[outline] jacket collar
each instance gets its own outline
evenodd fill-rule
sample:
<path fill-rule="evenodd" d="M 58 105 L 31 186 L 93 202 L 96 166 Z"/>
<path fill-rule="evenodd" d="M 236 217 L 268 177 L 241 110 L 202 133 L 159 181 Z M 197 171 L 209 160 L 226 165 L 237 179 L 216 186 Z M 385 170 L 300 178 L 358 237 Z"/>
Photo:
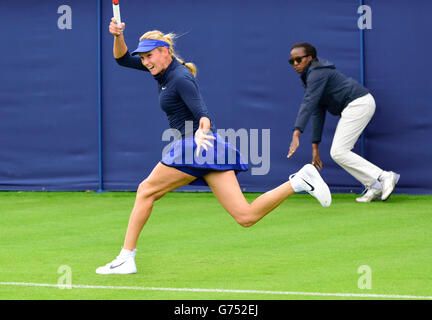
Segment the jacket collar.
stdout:
<path fill-rule="evenodd" d="M 306 82 L 308 74 L 310 71 L 310 69 L 316 66 L 317 66 L 318 62 L 319 62 L 318 58 L 315 58 L 311 60 L 311 61 L 303 71 L 301 74 L 301 79 L 304 87 L 306 87 Z"/>
<path fill-rule="evenodd" d="M 306 87 L 306 82 L 308 73 L 311 66 L 312 60 L 308 65 L 303 71 L 300 76 L 304 87 Z"/>

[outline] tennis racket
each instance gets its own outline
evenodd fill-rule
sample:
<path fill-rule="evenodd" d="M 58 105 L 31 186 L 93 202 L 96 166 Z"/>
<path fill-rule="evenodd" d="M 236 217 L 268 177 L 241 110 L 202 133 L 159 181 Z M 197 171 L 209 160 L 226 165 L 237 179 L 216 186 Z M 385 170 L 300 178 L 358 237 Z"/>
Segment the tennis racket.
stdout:
<path fill-rule="evenodd" d="M 120 0 L 112 0 L 113 6 L 113 13 L 115 20 L 116 18 L 117 25 L 121 26 L 120 8 L 119 1 Z"/>

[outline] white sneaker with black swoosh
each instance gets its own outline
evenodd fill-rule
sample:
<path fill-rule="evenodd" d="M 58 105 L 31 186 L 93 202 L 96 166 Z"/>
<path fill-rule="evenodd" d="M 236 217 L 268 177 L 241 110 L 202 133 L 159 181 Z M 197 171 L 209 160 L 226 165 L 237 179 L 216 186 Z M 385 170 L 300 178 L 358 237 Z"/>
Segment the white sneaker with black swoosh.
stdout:
<path fill-rule="evenodd" d="M 104 266 L 97 268 L 96 271 L 97 274 L 133 274 L 137 272 L 135 261 L 136 248 L 135 250 L 131 251 L 122 250 L 117 258 Z"/>
<path fill-rule="evenodd" d="M 320 175 L 318 171 L 314 166 L 310 164 L 305 164 L 297 173 L 293 174 L 289 177 L 291 185 L 296 193 L 306 191 L 318 200 L 323 207 L 329 207 L 332 200 L 330 191 L 328 185 L 324 181 Z"/>

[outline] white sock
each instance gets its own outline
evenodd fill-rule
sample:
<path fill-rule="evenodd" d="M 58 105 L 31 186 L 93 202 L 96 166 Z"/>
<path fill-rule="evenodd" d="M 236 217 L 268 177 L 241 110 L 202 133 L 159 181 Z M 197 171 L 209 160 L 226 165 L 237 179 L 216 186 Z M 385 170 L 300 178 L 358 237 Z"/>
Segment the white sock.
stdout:
<path fill-rule="evenodd" d="M 125 249 L 122 248 L 121 253 L 120 251 L 120 256 L 128 257 L 130 256 L 135 257 L 136 251 L 136 249 L 132 250 L 133 251 Z"/>
<path fill-rule="evenodd" d="M 386 178 L 390 177 L 390 172 L 384 171 L 383 171 L 380 176 L 379 175 L 378 181 L 381 181 Z"/>
<path fill-rule="evenodd" d="M 381 190 L 382 188 L 382 187 L 381 183 L 377 180 L 371 187 L 372 189 Z"/>
<path fill-rule="evenodd" d="M 304 188 L 302 184 L 300 179 L 295 176 L 290 179 L 290 182 L 293 189 L 296 193 L 304 191 Z"/>

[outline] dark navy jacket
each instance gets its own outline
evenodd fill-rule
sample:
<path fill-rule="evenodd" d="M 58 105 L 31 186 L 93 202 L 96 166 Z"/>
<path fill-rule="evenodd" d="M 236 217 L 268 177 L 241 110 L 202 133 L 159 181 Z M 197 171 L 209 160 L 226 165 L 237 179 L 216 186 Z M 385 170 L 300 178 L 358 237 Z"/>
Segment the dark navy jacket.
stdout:
<path fill-rule="evenodd" d="M 301 73 L 301 79 L 306 90 L 303 100 L 298 113 L 294 128 L 303 132 L 310 118 L 312 118 L 312 143 L 319 143 L 321 139 L 326 112 L 327 109 L 331 114 L 340 116 L 344 108 L 352 101 L 369 93 L 369 91 L 352 78 L 347 78 L 335 68 L 334 64 L 326 60 L 320 58 L 316 58 L 309 63 L 308 67 Z"/>
<path fill-rule="evenodd" d="M 167 115 L 170 128 L 178 129 L 184 138 L 185 134 L 185 121 L 193 121 L 193 131 L 195 132 L 199 126 L 199 121 L 201 117 L 208 117 L 211 121 L 207 107 L 200 93 L 198 85 L 194 77 L 186 67 L 173 58 L 172 62 L 163 73 L 159 74 L 153 77 L 158 81 L 159 99 L 160 105 L 162 109 Z M 128 51 L 124 56 L 116 60 L 119 65 L 145 71 L 149 71 L 146 67 L 142 65 L 141 60 L 138 56 L 131 56 Z M 212 120 L 211 123 L 211 130 L 214 134 L 216 130 Z M 194 134 L 189 132 L 188 134 Z"/>

